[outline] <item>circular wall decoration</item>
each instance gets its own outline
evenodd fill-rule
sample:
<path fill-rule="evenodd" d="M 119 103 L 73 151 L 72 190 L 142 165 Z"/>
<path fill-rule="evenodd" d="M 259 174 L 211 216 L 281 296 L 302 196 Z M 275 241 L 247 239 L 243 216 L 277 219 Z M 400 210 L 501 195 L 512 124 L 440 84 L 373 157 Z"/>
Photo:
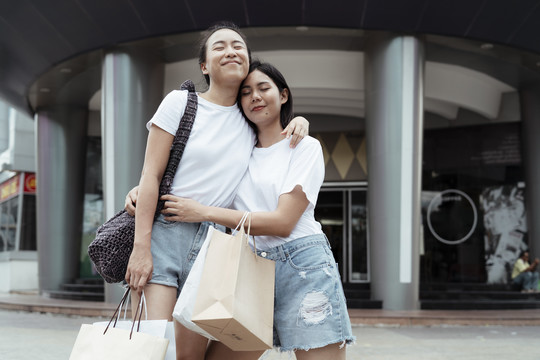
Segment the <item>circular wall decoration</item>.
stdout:
<path fill-rule="evenodd" d="M 462 191 L 454 189 L 449 189 L 441 192 L 431 199 L 427 212 L 427 221 L 430 232 L 436 239 L 446 244 L 452 245 L 456 245 L 465 241 L 472 235 L 476 228 L 478 220 L 478 215 L 476 207 L 472 200 L 467 194 Z"/>

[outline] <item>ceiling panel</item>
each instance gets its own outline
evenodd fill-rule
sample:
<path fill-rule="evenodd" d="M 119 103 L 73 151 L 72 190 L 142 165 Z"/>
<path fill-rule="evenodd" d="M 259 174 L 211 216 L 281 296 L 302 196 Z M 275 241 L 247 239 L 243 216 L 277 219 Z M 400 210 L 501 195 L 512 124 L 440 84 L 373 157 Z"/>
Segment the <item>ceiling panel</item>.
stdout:
<path fill-rule="evenodd" d="M 516 33 L 514 37 L 510 40 L 512 44 L 519 46 L 528 47 L 534 46 L 536 49 L 540 48 L 540 3 L 535 6 L 534 11 L 531 11 L 529 16 L 527 16 L 526 20 Z"/>
<path fill-rule="evenodd" d="M 365 17 L 362 25 L 368 28 L 384 28 L 405 31 L 414 31 L 416 28 L 427 4 L 427 0 L 409 0 L 405 1 L 385 0 L 372 1 L 367 2 L 365 13 Z"/>
<path fill-rule="evenodd" d="M 311 25 L 335 27 L 360 27 L 363 16 L 365 5 L 368 0 L 339 0 L 335 1 L 306 1 L 305 6 L 304 25 Z"/>
<path fill-rule="evenodd" d="M 446 35 L 463 36 L 467 33 L 484 5 L 488 1 L 455 0 L 450 1 L 429 1 L 418 27 L 418 31 L 430 33 Z"/>
<path fill-rule="evenodd" d="M 155 2 L 146 0 L 132 0 L 133 7 L 138 15 L 144 23 L 146 28 L 152 33 L 158 33 L 163 34 L 189 30 L 194 28 L 196 24 L 190 9 L 184 1 L 159 1 Z"/>
<path fill-rule="evenodd" d="M 76 0 L 83 11 L 87 14 L 91 21 L 97 25 L 99 33 L 103 34 L 101 41 L 108 45 L 121 41 L 127 41 L 140 38 L 150 34 L 145 25 L 128 1 L 110 0 Z"/>
<path fill-rule="evenodd" d="M 497 38 L 503 40 L 504 43 L 510 41 L 529 14 L 538 4 L 539 0 L 522 0 L 518 1 L 498 0 L 489 0 L 481 11 L 467 34 L 472 37 L 483 38 Z"/>
<path fill-rule="evenodd" d="M 246 22 L 246 14 L 243 0 L 234 0 L 212 1 L 211 4 L 207 1 L 195 0 L 186 0 L 190 8 L 196 23 L 195 28 L 200 30 L 206 28 L 219 21 L 232 21 L 240 26 L 245 26 Z M 255 1 L 256 5 L 260 3 L 260 1 Z"/>
<path fill-rule="evenodd" d="M 259 0 L 255 1 L 246 1 L 246 6 L 248 15 L 249 25 L 254 26 L 284 26 L 305 25 L 304 12 L 304 8 L 306 1 L 298 0 Z"/>
<path fill-rule="evenodd" d="M 63 40 L 69 44 L 72 49 L 81 50 L 98 47 L 103 40 L 104 34 L 99 26 L 89 18 L 85 12 L 79 7 L 77 3 L 71 0 L 58 0 L 58 6 L 51 6 L 49 2 L 41 2 L 35 1 L 33 5 L 41 18 L 45 19 L 50 26 Z"/>
<path fill-rule="evenodd" d="M 73 53 L 75 50 L 71 45 L 61 34 L 56 31 L 47 18 L 42 15 L 33 5 L 30 1 L 22 0 L 18 2 L 12 2 L 13 6 L 6 6 L 5 2 L 1 4 L 0 12 L 6 24 L 16 35 L 20 44 L 14 45 L 17 47 L 31 47 L 49 62 L 53 62 L 58 58 L 66 57 Z M 32 22 L 27 20 L 32 18 Z"/>

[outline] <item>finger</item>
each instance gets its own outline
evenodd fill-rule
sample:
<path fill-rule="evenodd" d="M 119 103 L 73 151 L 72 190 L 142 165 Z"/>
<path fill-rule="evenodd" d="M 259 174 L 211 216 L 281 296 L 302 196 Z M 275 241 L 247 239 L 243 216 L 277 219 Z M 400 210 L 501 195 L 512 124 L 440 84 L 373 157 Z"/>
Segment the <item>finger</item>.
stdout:
<path fill-rule="evenodd" d="M 148 280 L 148 276 L 147 275 L 143 275 L 139 280 L 138 285 L 137 283 L 138 291 L 142 291 Z"/>
<path fill-rule="evenodd" d="M 136 208 L 131 204 L 127 204 L 129 205 L 126 205 L 125 209 L 128 214 L 132 216 L 136 216 L 135 215 Z"/>
<path fill-rule="evenodd" d="M 291 148 L 295 148 L 298 143 L 300 139 L 301 138 L 297 135 L 293 135 L 291 140 L 290 142 L 290 146 Z"/>
<path fill-rule="evenodd" d="M 165 217 L 167 221 L 174 222 L 178 222 L 182 221 L 182 218 L 180 216 L 176 215 L 167 215 L 166 213 Z"/>
<path fill-rule="evenodd" d="M 295 125 L 293 123 L 289 123 L 289 125 L 284 129 L 283 133 L 285 133 L 286 137 L 286 138 L 290 138 L 291 134 L 293 134 L 295 129 Z"/>

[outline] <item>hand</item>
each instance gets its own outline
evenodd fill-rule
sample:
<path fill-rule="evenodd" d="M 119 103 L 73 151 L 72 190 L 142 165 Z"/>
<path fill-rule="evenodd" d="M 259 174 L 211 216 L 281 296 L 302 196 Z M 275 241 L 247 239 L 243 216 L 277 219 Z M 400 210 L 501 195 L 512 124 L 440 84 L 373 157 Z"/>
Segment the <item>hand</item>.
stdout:
<path fill-rule="evenodd" d="M 309 122 L 303 117 L 294 117 L 285 129 L 281 133 L 282 135 L 286 135 L 287 139 L 292 136 L 290 143 L 290 148 L 295 148 L 298 143 L 306 136 L 309 134 Z"/>
<path fill-rule="evenodd" d="M 165 200 L 164 209 L 161 211 L 169 221 L 196 222 L 201 222 L 206 220 L 203 213 L 205 207 L 196 201 L 191 199 L 183 198 L 168 194 L 161 197 L 161 200 Z"/>
<path fill-rule="evenodd" d="M 141 293 L 144 287 L 151 278 L 153 269 L 153 261 L 151 252 L 149 247 L 134 245 L 132 253 L 130 257 L 125 277 L 126 282 L 127 282 L 132 290 Z"/>
<path fill-rule="evenodd" d="M 126 196 L 125 201 L 125 209 L 130 216 L 135 216 L 135 209 L 138 196 L 138 192 L 139 186 L 134 186 L 136 187 L 132 188 Z"/>

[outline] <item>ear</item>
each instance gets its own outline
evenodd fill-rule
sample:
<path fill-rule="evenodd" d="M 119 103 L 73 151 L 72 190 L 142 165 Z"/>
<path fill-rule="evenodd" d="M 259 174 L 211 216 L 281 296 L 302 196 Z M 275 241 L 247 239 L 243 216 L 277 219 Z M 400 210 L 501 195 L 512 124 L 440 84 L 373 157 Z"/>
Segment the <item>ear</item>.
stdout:
<path fill-rule="evenodd" d="M 205 63 L 201 63 L 200 66 L 201 70 L 203 74 L 203 75 L 207 75 L 208 73 L 208 69 L 207 71 L 206 65 Z"/>
<path fill-rule="evenodd" d="M 289 94 L 289 92 L 287 88 L 283 89 L 280 95 L 280 102 L 281 104 L 285 104 L 288 100 Z"/>

